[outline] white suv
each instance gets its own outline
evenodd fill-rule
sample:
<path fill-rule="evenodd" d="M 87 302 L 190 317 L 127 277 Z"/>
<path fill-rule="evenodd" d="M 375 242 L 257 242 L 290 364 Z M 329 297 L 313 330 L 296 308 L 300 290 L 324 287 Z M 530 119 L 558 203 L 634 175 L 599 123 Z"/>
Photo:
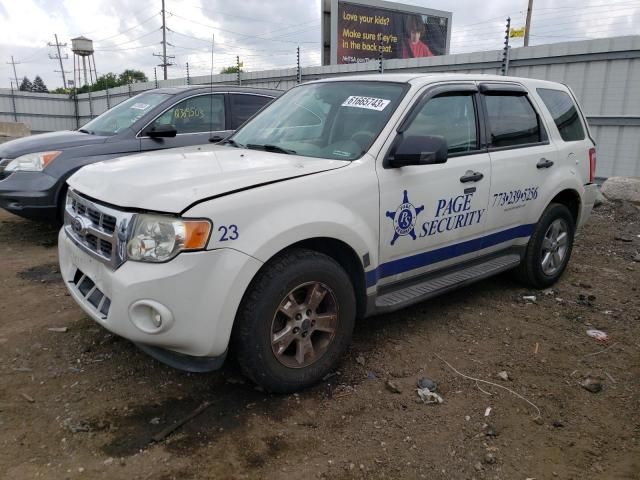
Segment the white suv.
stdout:
<path fill-rule="evenodd" d="M 561 276 L 570 258 L 575 231 L 588 219 L 596 195 L 594 142 L 572 92 L 564 85 L 538 80 L 494 76 L 391 74 L 347 77 L 307 83 L 290 90 L 238 130 L 225 144 L 169 150 L 108 161 L 83 168 L 70 179 L 65 222 L 59 238 L 60 269 L 73 297 L 90 316 L 107 329 L 132 341 L 160 361 L 191 371 L 213 370 L 222 364 L 230 343 L 246 375 L 269 391 L 288 392 L 312 385 L 334 368 L 349 343 L 356 318 L 392 311 L 512 268 L 524 282 L 538 289 L 552 284 Z"/>

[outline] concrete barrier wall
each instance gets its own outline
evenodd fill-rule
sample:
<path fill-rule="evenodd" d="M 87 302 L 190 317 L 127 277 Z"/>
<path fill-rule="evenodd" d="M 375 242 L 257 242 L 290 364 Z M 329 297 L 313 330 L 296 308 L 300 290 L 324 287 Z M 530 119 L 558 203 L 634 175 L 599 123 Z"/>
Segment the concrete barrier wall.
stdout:
<path fill-rule="evenodd" d="M 509 75 L 556 81 L 567 84 L 573 89 L 582 105 L 598 145 L 598 175 L 602 177 L 618 176 L 640 176 L 640 35 L 600 39 L 511 49 Z M 138 93 L 155 87 L 155 82 L 145 82 L 78 96 L 77 104 L 66 96 L 21 93 L 13 95 L 6 89 L 0 89 L 0 121 L 11 121 L 17 119 L 28 124 L 34 132 L 77 128 L 106 110 Z M 429 73 L 448 72 L 494 74 L 500 74 L 502 51 L 481 52 L 435 57 L 384 61 L 385 72 L 418 72 Z M 240 77 L 242 85 L 258 87 L 288 89 L 296 85 L 296 69 L 281 69 L 256 72 L 243 72 Z M 378 71 L 377 61 L 364 64 L 340 65 L 302 68 L 302 81 Z M 237 74 L 218 74 L 220 75 L 191 77 L 190 84 L 237 84 Z M 161 87 L 187 85 L 186 77 L 157 82 Z"/>

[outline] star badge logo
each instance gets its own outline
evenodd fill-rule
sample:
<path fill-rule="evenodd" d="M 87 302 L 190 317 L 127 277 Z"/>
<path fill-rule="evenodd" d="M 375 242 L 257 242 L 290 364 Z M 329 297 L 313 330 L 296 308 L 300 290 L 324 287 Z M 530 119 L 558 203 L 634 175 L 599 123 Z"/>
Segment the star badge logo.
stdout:
<path fill-rule="evenodd" d="M 394 228 L 395 232 L 390 244 L 393 246 L 397 239 L 402 236 L 410 235 L 416 241 L 415 226 L 418 214 L 424 210 L 424 206 L 416 207 L 411 203 L 409 202 L 407 190 L 404 190 L 403 201 L 401 205 L 397 208 L 395 212 L 386 212 L 387 217 L 393 220 Z"/>

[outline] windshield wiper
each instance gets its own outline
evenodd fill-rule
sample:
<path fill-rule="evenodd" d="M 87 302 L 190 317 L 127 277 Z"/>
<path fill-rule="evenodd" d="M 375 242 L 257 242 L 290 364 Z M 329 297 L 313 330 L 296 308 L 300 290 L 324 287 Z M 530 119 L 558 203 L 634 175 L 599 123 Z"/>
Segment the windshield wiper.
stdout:
<path fill-rule="evenodd" d="M 263 145 L 259 144 L 247 144 L 246 147 L 250 149 L 264 150 L 264 151 L 280 153 L 289 154 L 296 154 L 297 152 L 293 150 L 284 148 L 276 145 L 267 144 Z"/>
<path fill-rule="evenodd" d="M 243 146 L 232 139 L 225 139 L 218 144 L 223 145 L 224 145 L 228 144 L 236 148 L 243 148 Z"/>
<path fill-rule="evenodd" d="M 93 132 L 92 132 L 86 129 L 83 128 L 78 130 L 79 132 L 93 135 L 95 133 Z"/>

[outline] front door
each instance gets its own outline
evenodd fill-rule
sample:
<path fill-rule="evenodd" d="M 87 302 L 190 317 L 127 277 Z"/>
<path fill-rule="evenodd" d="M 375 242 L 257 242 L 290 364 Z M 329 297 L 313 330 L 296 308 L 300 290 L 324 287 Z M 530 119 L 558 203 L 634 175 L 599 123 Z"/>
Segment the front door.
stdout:
<path fill-rule="evenodd" d="M 376 272 L 378 286 L 394 283 L 434 270 L 475 258 L 480 247 L 485 224 L 491 179 L 491 165 L 479 124 L 477 89 L 472 82 L 453 85 L 433 87 L 426 92 L 400 135 L 404 138 L 412 136 L 443 136 L 448 145 L 448 158 L 445 163 L 394 168 L 384 167 L 382 159 L 378 164 L 380 192 L 380 265 Z"/>
<path fill-rule="evenodd" d="M 208 144 L 211 137 L 216 136 L 221 139 L 232 132 L 226 129 L 225 106 L 225 94 L 200 94 L 180 101 L 166 110 L 141 132 L 141 150 L 145 151 L 188 146 L 193 145 Z M 177 131 L 176 137 L 164 138 L 150 138 L 143 133 L 148 129 L 163 124 L 172 124 Z"/>

